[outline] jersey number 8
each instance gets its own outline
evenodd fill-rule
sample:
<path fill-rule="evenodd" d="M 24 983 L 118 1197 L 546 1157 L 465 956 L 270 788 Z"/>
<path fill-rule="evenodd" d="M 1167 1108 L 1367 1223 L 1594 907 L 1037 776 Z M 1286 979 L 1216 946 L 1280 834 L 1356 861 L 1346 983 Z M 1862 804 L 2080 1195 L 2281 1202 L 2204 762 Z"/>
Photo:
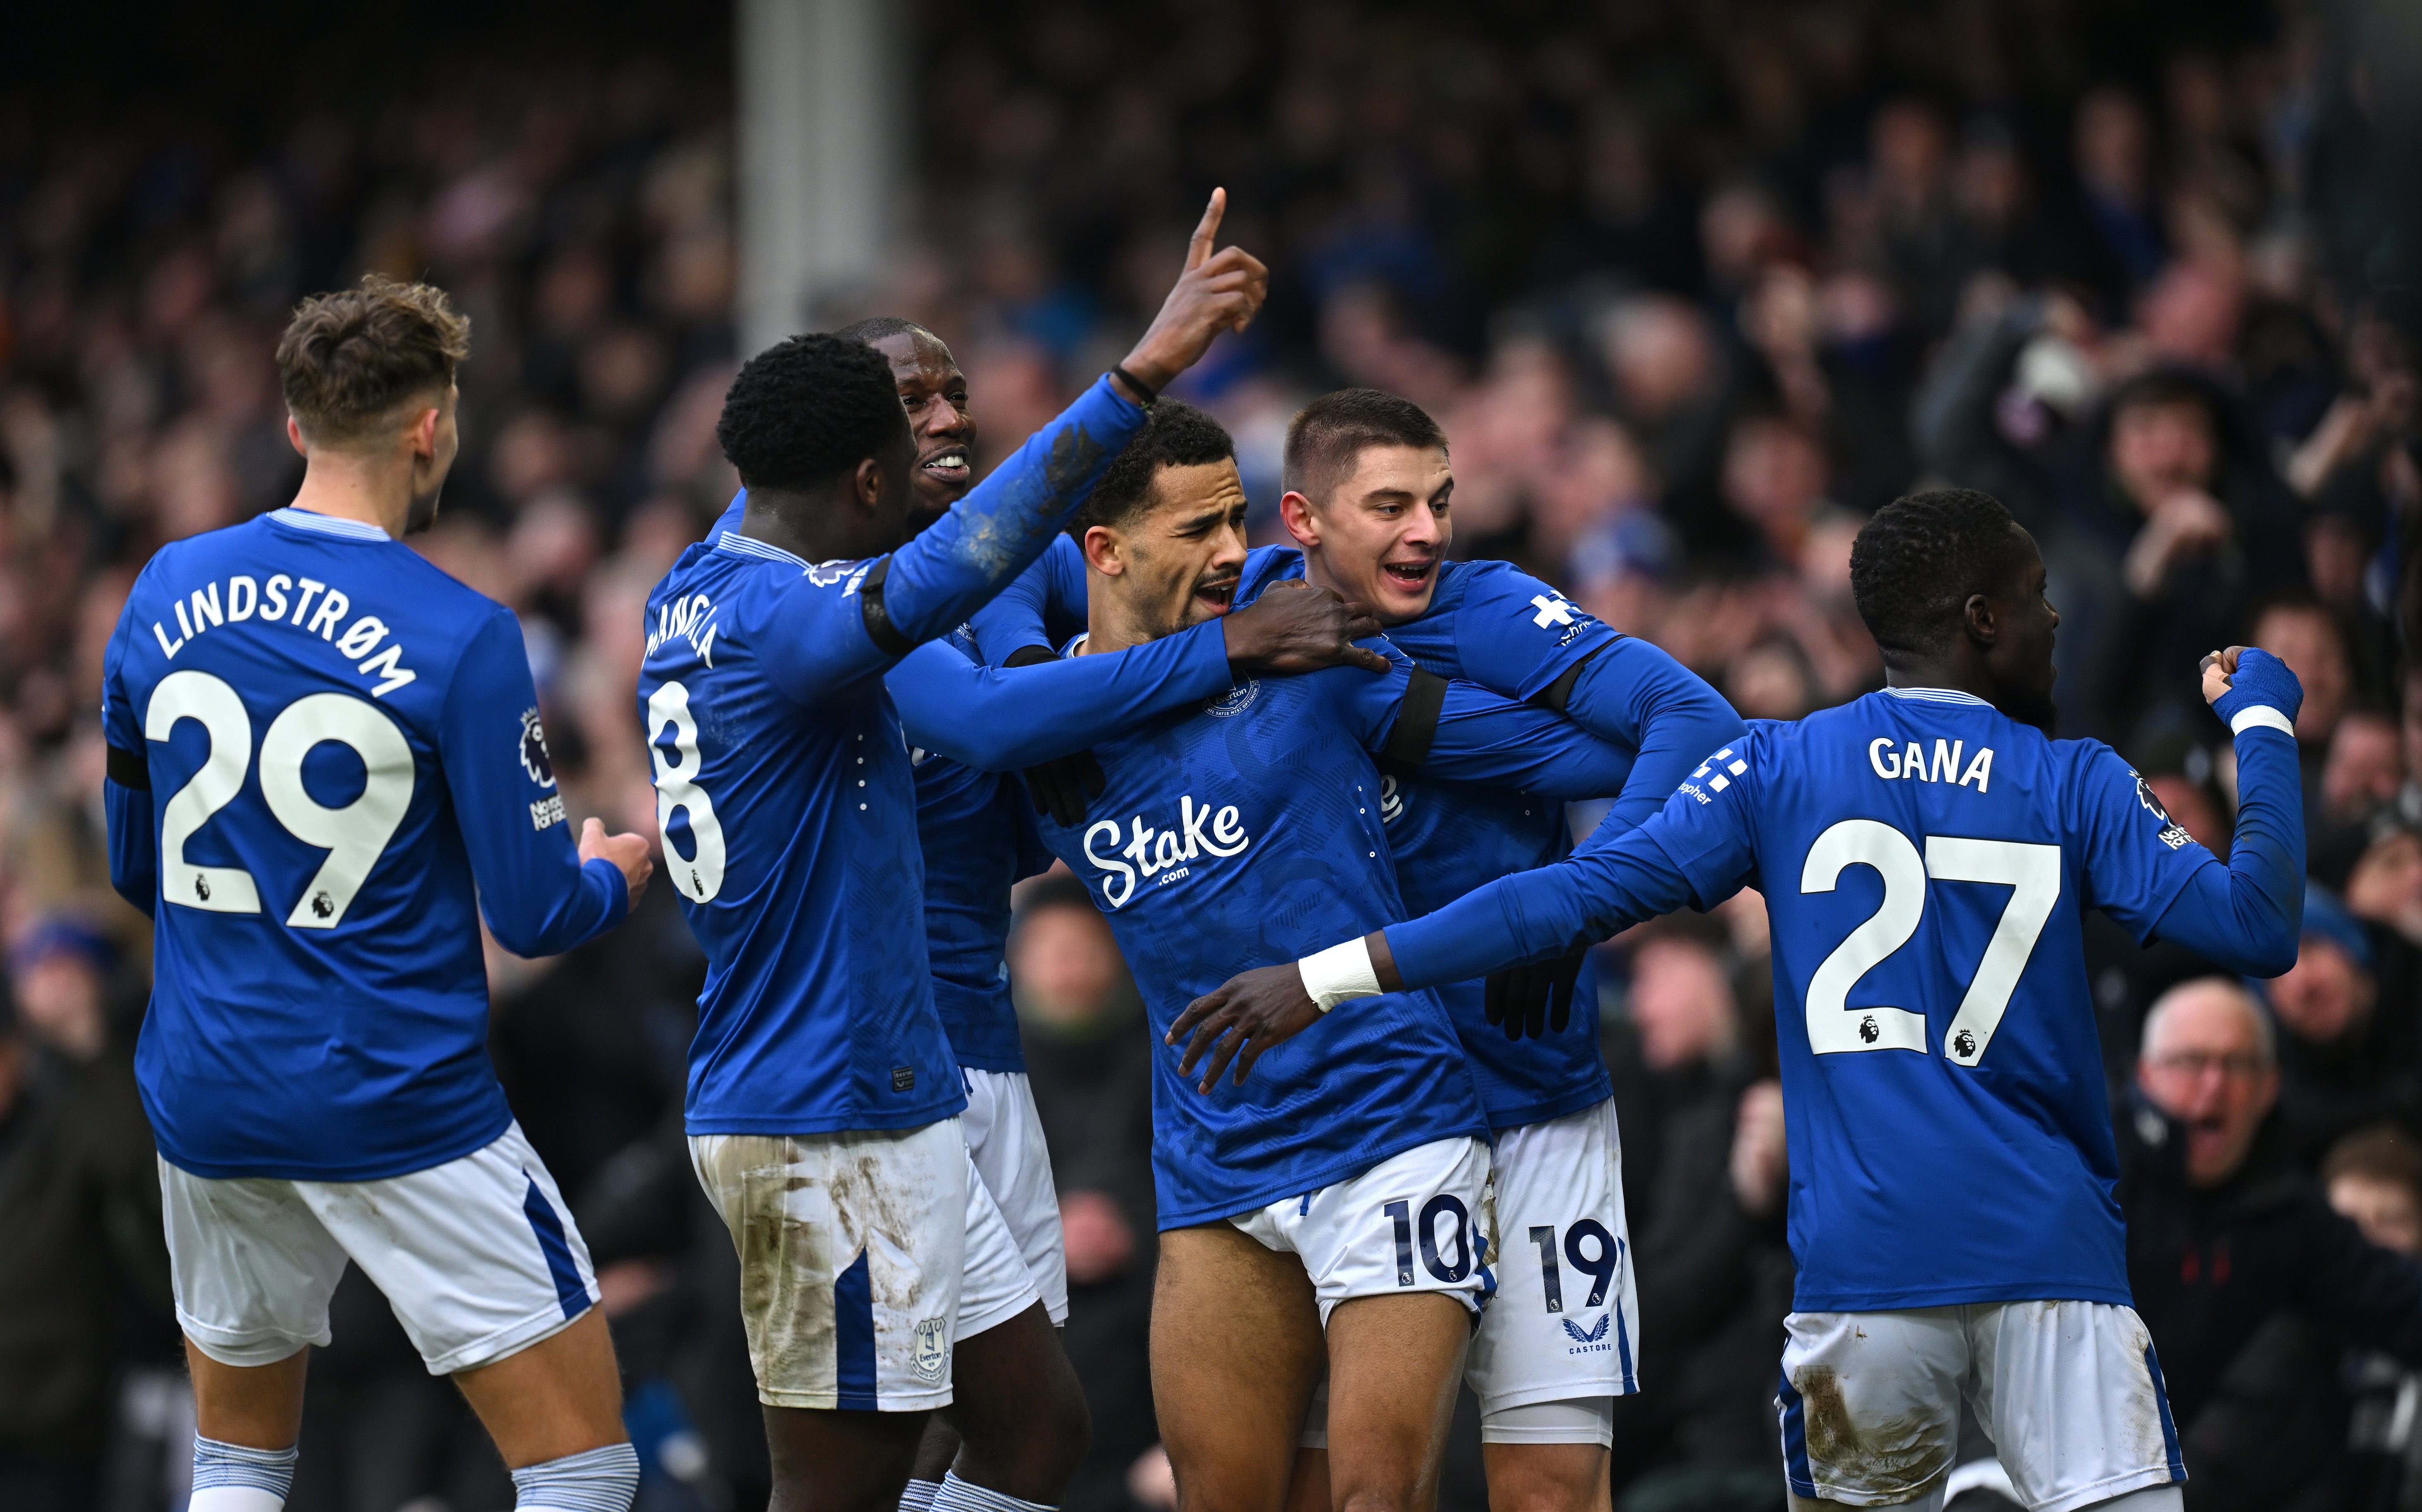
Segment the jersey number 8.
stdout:
<path fill-rule="evenodd" d="M 1877 820 L 1854 819 L 1838 822 L 1820 834 L 1806 856 L 1801 888 L 1803 894 L 1833 891 L 1842 873 L 1853 864 L 1874 868 L 1883 881 L 1883 896 L 1876 911 L 1825 957 L 1809 981 L 1805 996 L 1806 1025 L 1812 1051 L 1817 1054 L 1898 1048 L 1928 1053 L 1925 1013 L 1888 1005 L 1851 1010 L 1846 998 L 1861 978 L 1910 941 L 1920 924 L 1929 880 L 1997 884 L 2013 890 L 1945 1037 L 1944 1054 L 1956 1063 L 1974 1068 L 1984 1055 L 2061 891 L 2061 862 L 2058 845 L 1957 837 L 1927 836 L 1924 857 L 1907 835 Z"/>
<path fill-rule="evenodd" d="M 259 777 L 262 797 L 278 822 L 294 837 L 328 853 L 286 918 L 290 928 L 332 929 L 338 926 L 409 808 L 416 782 L 414 753 L 392 718 L 363 699 L 333 692 L 308 695 L 289 705 L 272 721 L 260 744 Z M 185 844 L 196 832 L 242 791 L 252 756 L 251 720 L 233 686 L 212 673 L 186 669 L 169 674 L 156 685 L 145 714 L 147 739 L 166 742 L 179 720 L 200 722 L 210 739 L 206 760 L 162 811 L 162 896 L 168 902 L 203 911 L 255 915 L 262 910 L 255 877 L 242 868 L 203 866 L 186 860 Z M 301 773 L 305 758 L 321 743 L 342 744 L 358 755 L 366 770 L 363 790 L 351 803 L 333 809 L 321 804 L 306 789 Z"/>
<path fill-rule="evenodd" d="M 660 830 L 667 867 L 677 890 L 693 903 L 703 905 L 717 896 L 724 877 L 726 855 L 724 838 L 711 800 L 696 780 L 702 766 L 697 724 L 690 712 L 687 687 L 678 681 L 667 681 L 649 698 L 648 738 L 654 769 Z M 676 811 L 684 814 L 694 855 L 685 860 L 676 845 L 670 824 Z M 675 751 L 669 758 L 657 737 L 666 725 L 670 725 Z"/>

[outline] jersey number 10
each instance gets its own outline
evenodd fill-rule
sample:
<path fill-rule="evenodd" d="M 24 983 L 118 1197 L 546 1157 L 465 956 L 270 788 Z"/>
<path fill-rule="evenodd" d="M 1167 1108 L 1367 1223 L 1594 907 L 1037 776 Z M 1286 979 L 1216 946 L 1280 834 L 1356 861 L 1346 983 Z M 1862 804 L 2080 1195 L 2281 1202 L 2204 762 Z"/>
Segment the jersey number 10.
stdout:
<path fill-rule="evenodd" d="M 341 920 L 410 806 L 415 785 L 415 760 L 407 739 L 392 719 L 366 700 L 327 691 L 300 698 L 276 715 L 260 744 L 260 788 L 272 815 L 295 838 L 328 853 L 286 918 L 290 928 L 334 929 Z M 244 701 L 229 684 L 212 673 L 182 669 L 158 683 L 144 713 L 147 740 L 165 742 L 180 720 L 198 721 L 210 738 L 206 758 L 188 781 L 170 797 L 161 813 L 162 898 L 170 903 L 212 913 L 258 914 L 262 909 L 255 877 L 242 868 L 200 866 L 186 859 L 185 844 L 211 818 L 242 792 L 252 758 L 252 725 Z M 363 790 L 351 803 L 332 809 L 311 797 L 301 777 L 304 759 L 322 743 L 342 744 L 358 755 L 366 770 Z"/>
<path fill-rule="evenodd" d="M 2058 845 L 1957 837 L 1927 836 L 1923 858 L 1909 837 L 1878 820 L 1853 819 L 1837 823 L 1819 835 L 1806 857 L 1800 889 L 1804 895 L 1834 890 L 1841 874 L 1853 864 L 1872 867 L 1884 882 L 1878 908 L 1818 965 L 1805 993 L 1806 1026 L 1812 1051 L 1817 1054 L 1898 1048 L 1928 1053 L 1925 1013 L 1888 1005 L 1852 1010 L 1846 1000 L 1859 980 L 1914 937 L 1923 913 L 1929 879 L 2002 885 L 2013 890 L 1945 1037 L 1944 1054 L 1956 1063 L 1974 1068 L 1983 1057 L 2059 895 L 2062 867 Z"/>

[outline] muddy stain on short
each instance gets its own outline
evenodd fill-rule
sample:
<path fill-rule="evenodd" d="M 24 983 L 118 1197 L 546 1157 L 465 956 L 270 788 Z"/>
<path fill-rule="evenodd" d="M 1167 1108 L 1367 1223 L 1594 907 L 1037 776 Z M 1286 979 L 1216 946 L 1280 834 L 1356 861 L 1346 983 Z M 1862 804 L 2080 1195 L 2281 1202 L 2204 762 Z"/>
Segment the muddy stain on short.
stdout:
<path fill-rule="evenodd" d="M 1823 1469 L 1827 1482 L 1835 1487 L 1880 1495 L 1917 1491 L 1945 1473 L 1955 1448 L 1945 1436 L 1946 1429 L 1956 1432 L 1956 1423 L 1948 1425 L 1907 1415 L 1853 1419 L 1835 1371 L 1816 1365 L 1795 1377 L 1792 1384 L 1803 1399 L 1806 1442 L 1811 1459 Z"/>

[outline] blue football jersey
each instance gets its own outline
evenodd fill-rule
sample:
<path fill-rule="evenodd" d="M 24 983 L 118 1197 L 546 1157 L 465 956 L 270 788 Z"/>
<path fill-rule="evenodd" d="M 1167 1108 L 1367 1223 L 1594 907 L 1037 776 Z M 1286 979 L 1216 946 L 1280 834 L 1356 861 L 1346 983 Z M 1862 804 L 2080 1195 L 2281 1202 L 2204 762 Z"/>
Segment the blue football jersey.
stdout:
<path fill-rule="evenodd" d="M 778 547 L 727 529 L 686 550 L 652 595 L 637 696 L 653 764 L 667 873 L 709 964 L 692 1051 L 685 1110 L 689 1132 L 793 1134 L 916 1127 L 956 1113 L 966 1097 L 935 1003 L 922 894 L 925 885 L 911 753 L 884 676 L 902 657 L 873 640 L 859 591 L 881 564 L 887 622 L 911 644 L 943 637 L 1034 559 L 1144 417 L 1105 380 L 1027 443 L 938 522 L 884 559 L 811 564 Z"/>
<path fill-rule="evenodd" d="M 1408 981 L 1469 968 L 1474 934 L 1502 931 L 1532 952 L 1575 931 L 1690 902 L 1708 907 L 1745 885 L 1760 890 L 1768 906 L 1791 1173 L 1789 1221 L 1801 1310 L 1886 1309 L 2035 1299 L 2129 1302 L 2114 1148 L 2080 917 L 2098 907 L 2144 938 L 2214 858 L 2172 822 L 2135 773 L 2100 742 L 2053 740 L 1964 692 L 1891 688 L 1793 723 L 1755 722 L 1744 739 L 1715 753 L 1632 838 L 1591 843 L 1562 867 L 1501 883 L 1437 916 L 1389 931 Z M 1606 872 L 1660 856 L 1675 871 Z"/>
<path fill-rule="evenodd" d="M 1624 638 L 1549 586 L 1504 562 L 1443 561 L 1428 613 L 1388 628 L 1387 638 L 1420 666 L 1441 676 L 1469 681 L 1517 701 L 1535 697 L 1583 658 L 1607 651 Z M 1416 914 L 1430 911 L 1500 877 L 1556 861 L 1571 848 L 1565 805 L 1530 793 L 1406 772 L 1383 772 L 1383 811 L 1404 901 Z M 1536 1039 L 1510 1039 L 1486 1017 L 1486 979 L 1443 984 L 1436 988 L 1473 1063 L 1491 1125 L 1502 1129 L 1562 1116 L 1611 1097 L 1612 1087 L 1599 1048 L 1597 984 L 1595 964 L 1583 963 L 1566 1029 Z M 1293 549 L 1272 548 L 1266 557 L 1262 583 L 1249 575 L 1238 597 L 1278 577 L 1303 577 L 1304 558 Z M 1628 766 L 1603 795 L 1620 792 Z"/>
<path fill-rule="evenodd" d="M 1119 654 L 1003 671 L 983 667 L 970 629 L 965 625 L 903 657 L 884 677 L 911 748 L 920 848 L 924 863 L 924 917 L 936 1006 L 953 1056 L 962 1067 L 1009 1073 L 1025 1070 L 1005 955 L 1014 882 L 1047 870 L 1053 859 L 1035 831 L 1033 803 L 1014 771 L 1080 749 L 1142 717 L 1226 690 L 1232 683 L 1220 629 L 1208 624 Z M 709 544 L 737 527 L 745 512 L 745 489 L 708 534 Z"/>
<path fill-rule="evenodd" d="M 1543 582 L 1502 561 L 1447 561 L 1426 614 L 1388 630 L 1388 640 L 1423 669 L 1518 701 L 1536 698 L 1584 661 L 1595 660 L 1567 708 L 1628 756 L 1644 758 L 1646 769 L 1635 783 L 1628 764 L 1610 769 L 1611 784 L 1594 796 L 1622 795 L 1613 821 L 1627 827 L 1657 810 L 1681 773 L 1742 727 L 1721 699 L 1659 650 L 1617 634 Z M 1403 895 L 1416 913 L 1435 909 L 1497 878 L 1555 861 L 1570 849 L 1565 805 L 1516 789 L 1383 768 L 1383 812 Z M 1574 992 L 1574 1011 L 1566 1030 L 1536 1040 L 1512 1040 L 1486 1020 L 1485 980 L 1448 983 L 1437 989 L 1476 1068 L 1491 1125 L 1499 1129 L 1553 1118 L 1602 1101 L 1612 1091 L 1598 1047 L 1596 971 L 1585 964 Z M 1084 613 L 1086 590 L 1081 553 L 1065 538 L 974 619 L 979 640 L 996 657 L 1041 641 L 1055 616 Z M 1305 576 L 1304 557 L 1292 547 L 1260 547 L 1249 554 L 1235 602 L 1247 605 L 1272 581 Z"/>
<path fill-rule="evenodd" d="M 137 1078 L 162 1155 L 202 1176 L 362 1181 L 422 1171 L 475 1151 L 500 1136 L 511 1117 L 486 1054 L 488 991 L 479 925 L 481 910 L 503 946 L 526 956 L 566 951 L 622 919 L 628 890 L 610 861 L 579 862 L 547 752 L 521 632 L 512 613 L 449 577 L 374 526 L 290 509 L 163 547 L 138 577 L 106 652 L 102 717 L 112 758 L 107 795 L 113 884 L 154 918 L 154 989 L 137 1048 Z"/>
<path fill-rule="evenodd" d="M 1158 1042 L 1186 1005 L 1242 969 L 1378 926 L 1401 905 L 1371 751 L 1384 748 L 1403 705 L 1410 667 L 1390 650 L 1398 670 L 1388 677 L 1351 668 L 1250 682 L 1197 707 L 1162 715 L 1093 747 L 1109 782 L 1080 828 L 1041 820 L 1043 839 L 1094 892 L 1140 989 L 1155 1035 L 1155 1165 L 1161 1226 L 1171 1228 L 1225 1218 L 1332 1183 L 1419 1143 L 1488 1129 L 1469 1062 L 1435 993 L 1418 992 L 1362 999 L 1264 1054 L 1242 1087 L 1227 1081 L 1204 1095 L 1176 1071 L 1183 1050 Z M 1429 747 L 1429 764 L 1477 780 L 1578 794 L 1607 784 L 1623 757 L 1554 716 L 1454 685 Z"/>

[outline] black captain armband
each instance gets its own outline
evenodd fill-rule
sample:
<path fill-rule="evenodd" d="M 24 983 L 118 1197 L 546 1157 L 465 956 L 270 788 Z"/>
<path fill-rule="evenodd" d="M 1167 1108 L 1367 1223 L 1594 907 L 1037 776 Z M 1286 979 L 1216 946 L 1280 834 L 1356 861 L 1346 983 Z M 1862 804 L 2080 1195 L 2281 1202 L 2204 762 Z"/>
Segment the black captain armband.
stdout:
<path fill-rule="evenodd" d="M 1006 669 L 1012 669 L 1054 662 L 1062 659 L 1046 647 L 1040 645 L 1029 645 L 1020 648 L 1009 655 L 1001 665 Z"/>
<path fill-rule="evenodd" d="M 108 780 L 131 790 L 149 791 L 151 787 L 147 752 L 108 746 L 106 749 L 105 776 Z"/>
<path fill-rule="evenodd" d="M 871 639 L 885 654 L 893 657 L 905 657 L 916 645 L 900 632 L 890 620 L 885 606 L 883 590 L 892 558 L 885 556 L 870 569 L 858 587 L 863 621 Z"/>
<path fill-rule="evenodd" d="M 1597 653 L 1595 648 L 1567 669 L 1547 687 L 1533 695 L 1532 701 L 1560 715 L 1565 715 L 1570 697 L 1585 669 Z"/>
<path fill-rule="evenodd" d="M 1379 758 L 1416 770 L 1425 763 L 1437 730 L 1448 686 L 1447 680 L 1431 671 L 1417 667 L 1410 672 L 1410 680 L 1396 721 Z"/>

